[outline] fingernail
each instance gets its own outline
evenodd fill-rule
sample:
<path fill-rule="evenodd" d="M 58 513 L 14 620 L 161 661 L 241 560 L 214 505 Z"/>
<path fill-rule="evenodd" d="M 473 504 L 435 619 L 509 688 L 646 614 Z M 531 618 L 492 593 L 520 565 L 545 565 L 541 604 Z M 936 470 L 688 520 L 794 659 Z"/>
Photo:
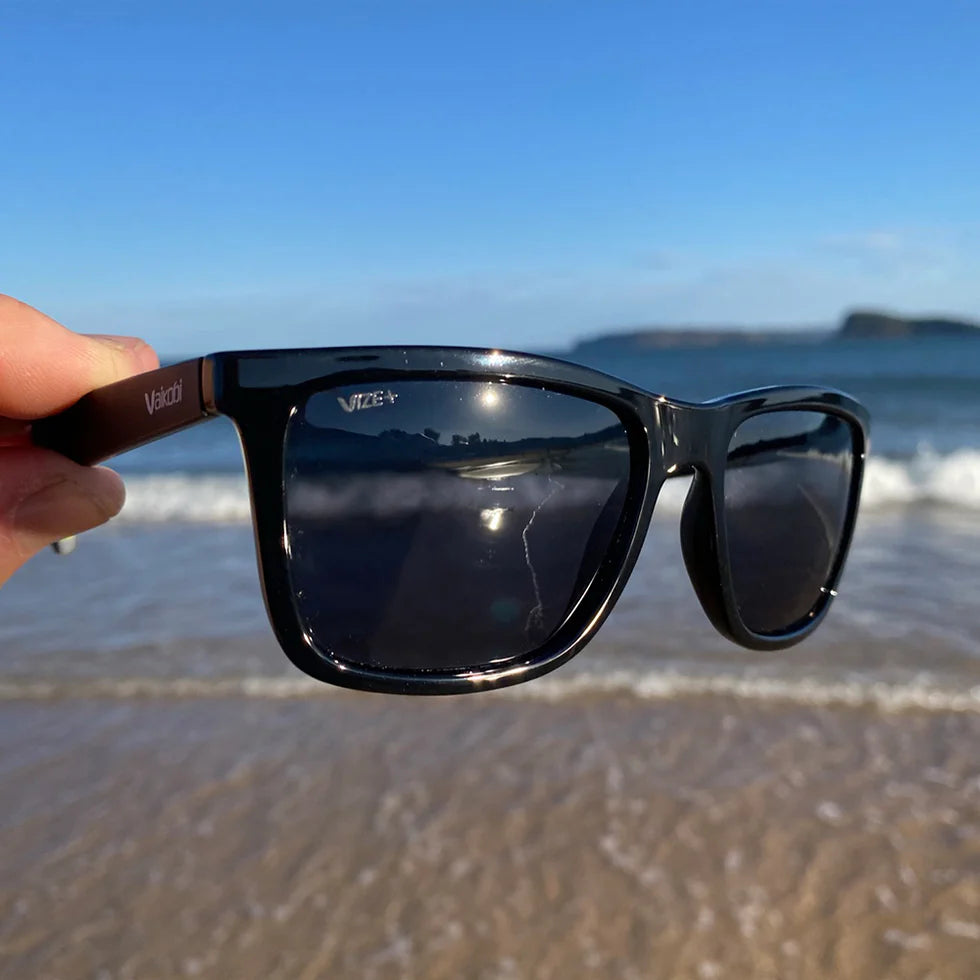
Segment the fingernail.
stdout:
<path fill-rule="evenodd" d="M 91 334 L 90 337 L 114 349 L 132 353 L 145 346 L 145 342 L 138 338 L 118 335 L 95 334 Z"/>
<path fill-rule="evenodd" d="M 158 366 L 159 361 L 154 351 L 146 342 L 139 338 L 128 336 L 100 334 L 90 334 L 90 338 L 102 344 L 115 352 L 124 353 L 137 365 L 140 371 L 151 370 Z"/>
<path fill-rule="evenodd" d="M 82 481 L 64 480 L 48 485 L 21 501 L 10 517 L 16 533 L 46 543 L 90 529 L 106 522 L 120 511 L 125 500 L 125 490 L 121 479 L 109 469 L 95 468 L 86 471 Z"/>

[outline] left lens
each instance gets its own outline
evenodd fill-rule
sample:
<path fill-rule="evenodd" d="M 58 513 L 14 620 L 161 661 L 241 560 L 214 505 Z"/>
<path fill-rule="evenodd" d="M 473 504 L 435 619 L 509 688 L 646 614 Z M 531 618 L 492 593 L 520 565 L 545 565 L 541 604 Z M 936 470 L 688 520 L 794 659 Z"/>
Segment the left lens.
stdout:
<path fill-rule="evenodd" d="M 724 481 L 725 517 L 733 591 L 742 621 L 751 632 L 776 636 L 802 627 L 826 600 L 826 590 L 843 544 L 853 477 L 854 435 L 849 422 L 836 415 L 814 411 L 774 411 L 751 417 L 737 428 L 729 448 Z"/>
<path fill-rule="evenodd" d="M 287 428 L 284 465 L 288 565 L 297 613 L 316 647 L 343 660 L 383 670 L 436 670 L 476 668 L 525 656 L 546 642 L 579 602 L 609 550 L 622 516 L 630 472 L 630 456 L 625 425 L 611 409 L 587 399 L 536 387 L 479 381 L 417 380 L 332 389 L 314 394 L 296 411 Z"/>

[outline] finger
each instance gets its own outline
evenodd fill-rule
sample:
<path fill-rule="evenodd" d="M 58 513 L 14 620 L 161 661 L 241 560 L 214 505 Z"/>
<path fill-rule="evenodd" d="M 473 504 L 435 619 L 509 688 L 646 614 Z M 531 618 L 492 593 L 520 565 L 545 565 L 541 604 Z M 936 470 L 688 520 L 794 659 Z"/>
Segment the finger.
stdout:
<path fill-rule="evenodd" d="M 105 522 L 119 512 L 125 500 L 125 492 L 121 479 L 110 470 L 80 466 L 53 452 L 34 448 L 9 448 L 0 451 L 0 585 L 33 555 L 56 540 L 90 529 Z"/>
<path fill-rule="evenodd" d="M 88 391 L 158 366 L 157 356 L 146 343 L 135 338 L 102 335 L 88 336 L 74 333 L 38 311 L 10 297 L 0 295 L 0 415 L 13 419 L 29 419 L 47 416 L 68 407 Z"/>

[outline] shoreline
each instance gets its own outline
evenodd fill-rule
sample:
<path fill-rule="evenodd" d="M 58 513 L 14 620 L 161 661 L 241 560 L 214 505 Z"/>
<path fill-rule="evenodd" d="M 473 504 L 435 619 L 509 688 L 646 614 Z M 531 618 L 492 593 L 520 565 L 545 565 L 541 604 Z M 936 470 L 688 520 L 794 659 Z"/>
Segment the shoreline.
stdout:
<path fill-rule="evenodd" d="M 962 677 L 951 676 L 946 683 L 924 682 L 921 675 L 903 680 L 877 678 L 834 680 L 817 677 L 787 662 L 785 674 L 741 673 L 707 661 L 696 671 L 669 664 L 637 670 L 619 668 L 603 672 L 565 667 L 528 683 L 492 691 L 476 691 L 451 698 L 476 706 L 477 702 L 500 700 L 516 702 L 566 703 L 575 701 L 601 703 L 603 699 L 625 698 L 641 703 L 680 703 L 704 698 L 789 708 L 835 708 L 876 711 L 887 715 L 918 711 L 960 714 L 980 714 L 980 684 L 964 688 Z M 392 699 L 391 695 L 370 695 L 326 685 L 295 670 L 287 674 L 232 677 L 156 677 L 152 676 L 84 677 L 53 680 L 14 677 L 0 678 L 0 704 L 108 701 L 172 702 L 237 699 L 264 701 L 328 702 L 335 699 Z M 401 697 L 400 702 L 420 704 L 446 699 L 435 697 Z"/>

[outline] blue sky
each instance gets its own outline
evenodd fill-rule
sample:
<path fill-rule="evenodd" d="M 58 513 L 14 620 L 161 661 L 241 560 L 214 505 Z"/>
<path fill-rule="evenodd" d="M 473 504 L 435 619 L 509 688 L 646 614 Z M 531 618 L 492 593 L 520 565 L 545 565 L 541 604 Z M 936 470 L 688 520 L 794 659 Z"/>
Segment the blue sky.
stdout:
<path fill-rule="evenodd" d="M 78 329 L 141 333 L 166 353 L 231 347 L 407 342 L 553 348 L 606 329 L 641 324 L 827 324 L 851 304 L 980 316 L 980 58 L 980 6 L 967 2 L 589 3 L 525 2 L 191 3 L 0 1 L 0 286 Z"/>

